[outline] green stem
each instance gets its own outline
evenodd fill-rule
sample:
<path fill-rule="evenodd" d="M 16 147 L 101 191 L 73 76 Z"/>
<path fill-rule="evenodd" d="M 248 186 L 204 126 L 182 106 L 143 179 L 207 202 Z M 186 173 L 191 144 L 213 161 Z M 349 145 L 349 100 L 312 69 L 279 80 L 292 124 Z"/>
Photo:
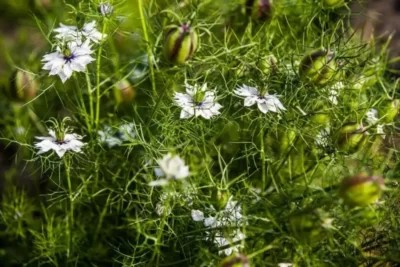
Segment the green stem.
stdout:
<path fill-rule="evenodd" d="M 152 53 L 149 40 L 147 29 L 145 21 L 146 21 L 144 16 L 143 7 L 143 0 L 138 0 L 138 5 L 141 22 L 143 31 L 144 39 L 146 43 L 147 52 L 149 65 L 151 78 L 152 88 L 154 96 L 157 96 L 155 81 L 154 71 L 152 59 Z"/>
<path fill-rule="evenodd" d="M 70 167 L 66 155 L 64 158 L 64 163 L 66 172 L 68 187 L 68 191 L 70 206 L 70 211 L 67 222 L 68 241 L 68 245 L 67 256 L 68 258 L 70 253 L 71 248 L 72 234 L 73 217 L 74 211 L 73 199 L 72 188 L 70 173 Z"/>
<path fill-rule="evenodd" d="M 260 151 L 261 162 L 262 174 L 262 188 L 263 192 L 265 190 L 266 182 L 266 177 L 265 162 L 265 158 L 264 139 L 264 130 L 262 124 L 262 116 L 260 113 L 260 128 L 261 126 L 260 133 L 260 142 L 261 146 Z"/>
<path fill-rule="evenodd" d="M 100 45 L 97 56 L 96 75 L 96 113 L 95 126 L 97 131 L 98 129 L 100 113 L 100 97 L 101 99 L 100 90 L 100 72 L 101 60 L 101 56 L 103 45 L 104 44 Z M 106 29 L 107 24 L 107 20 L 104 20 L 103 23 L 102 31 L 102 35 L 104 36 Z"/>
<path fill-rule="evenodd" d="M 91 132 L 91 124 L 90 120 L 89 115 L 87 112 L 87 111 L 83 96 L 77 77 L 74 74 L 74 79 L 80 102 L 80 104 L 82 107 L 84 114 L 85 121 L 88 128 L 88 131 Z M 88 84 L 90 88 L 90 83 L 88 83 Z M 89 91 L 89 95 L 90 93 L 90 89 L 88 89 Z"/>
<path fill-rule="evenodd" d="M 91 131 L 92 127 L 91 127 L 94 120 L 94 113 L 93 102 L 92 89 L 89 74 L 87 69 L 85 74 L 86 78 L 87 88 L 89 96 L 89 97 L 90 121 L 89 125 L 90 125 L 89 131 L 91 134 Z"/>

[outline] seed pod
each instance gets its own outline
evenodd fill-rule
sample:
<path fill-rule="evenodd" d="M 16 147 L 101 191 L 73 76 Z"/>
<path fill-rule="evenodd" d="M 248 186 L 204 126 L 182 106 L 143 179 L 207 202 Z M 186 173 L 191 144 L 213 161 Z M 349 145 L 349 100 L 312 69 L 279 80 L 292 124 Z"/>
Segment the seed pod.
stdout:
<path fill-rule="evenodd" d="M 15 99 L 26 102 L 31 100 L 37 95 L 37 91 L 39 86 L 38 83 L 33 74 L 20 70 L 16 70 L 12 75 L 10 80 L 11 94 Z"/>
<path fill-rule="evenodd" d="M 343 125 L 337 133 L 335 142 L 337 147 L 339 151 L 352 154 L 359 151 L 366 143 L 368 139 L 368 134 L 365 129 L 363 125 L 358 123 L 350 122 Z"/>
<path fill-rule="evenodd" d="M 384 179 L 380 176 L 369 176 L 365 173 L 361 173 L 350 177 L 347 177 L 341 182 L 339 194 L 343 199 L 346 204 L 350 206 L 366 206 L 373 203 L 377 201 L 381 195 L 384 184 Z"/>
<path fill-rule="evenodd" d="M 271 18 L 273 13 L 273 11 L 272 0 L 247 0 L 245 5 L 246 13 L 249 16 L 261 21 L 265 21 Z"/>
<path fill-rule="evenodd" d="M 260 60 L 258 68 L 265 74 L 275 73 L 278 72 L 278 61 L 274 55 L 268 55 Z"/>
<path fill-rule="evenodd" d="M 379 115 L 383 123 L 389 123 L 393 122 L 399 111 L 399 100 L 395 99 L 397 100 L 389 101 L 379 110 Z"/>
<path fill-rule="evenodd" d="M 113 7 L 110 3 L 106 2 L 107 3 L 103 3 L 99 5 L 98 10 L 99 13 L 104 16 L 108 16 L 112 15 L 113 11 L 114 13 L 114 9 Z"/>
<path fill-rule="evenodd" d="M 335 8 L 343 6 L 345 3 L 345 1 L 343 0 L 323 0 L 322 2 L 322 6 L 325 8 Z"/>
<path fill-rule="evenodd" d="M 164 53 L 167 59 L 173 63 L 177 64 L 181 64 L 185 62 L 190 59 L 195 52 L 197 48 L 198 40 L 198 35 L 188 24 L 184 24 L 179 27 L 177 26 L 171 29 L 167 32 L 164 44 Z"/>
<path fill-rule="evenodd" d="M 305 56 L 300 63 L 299 69 L 299 73 L 302 78 L 308 82 L 310 82 L 316 85 L 323 85 L 330 81 L 334 75 L 336 71 L 336 64 L 334 60 L 334 53 L 323 48 L 312 52 Z"/>
<path fill-rule="evenodd" d="M 232 255 L 225 258 L 218 266 L 219 267 L 250 267 L 250 264 L 248 258 L 243 254 L 237 253 L 239 254 Z"/>
<path fill-rule="evenodd" d="M 213 189 L 212 190 L 211 195 L 212 203 L 217 210 L 223 210 L 226 205 L 229 199 L 230 195 L 229 196 L 229 191 L 215 188 Z"/>
<path fill-rule="evenodd" d="M 133 87 L 129 82 L 129 81 L 125 79 L 118 82 L 117 82 L 114 88 L 115 96 L 117 103 L 130 103 L 135 99 L 136 93 L 135 89 Z"/>

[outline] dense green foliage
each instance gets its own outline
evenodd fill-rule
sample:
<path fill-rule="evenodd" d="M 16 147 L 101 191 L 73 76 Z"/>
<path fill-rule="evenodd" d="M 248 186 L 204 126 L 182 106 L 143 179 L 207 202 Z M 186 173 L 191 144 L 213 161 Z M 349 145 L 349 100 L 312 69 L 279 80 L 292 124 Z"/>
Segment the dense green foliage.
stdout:
<path fill-rule="evenodd" d="M 158 0 L 110 1 L 115 11 L 104 17 L 98 10 L 99 0 L 77 1 L 15 1 L 6 1 L 7 13 L 1 14 L 0 23 L 11 32 L 1 37 L 1 85 L 0 108 L 1 140 L 4 150 L 1 157 L 0 262 L 4 266 L 217 266 L 227 249 L 235 247 L 250 260 L 252 266 L 276 266 L 280 263 L 291 263 L 296 266 L 388 266 L 400 264 L 400 210 L 398 194 L 398 157 L 395 119 L 398 109 L 397 82 L 387 72 L 387 44 L 385 40 L 361 41 L 350 25 L 350 4 L 339 1 L 293 0 L 255 1 L 251 6 L 240 0 Z M 87 71 L 74 73 L 65 83 L 42 68 L 44 55 L 55 51 L 58 44 L 53 30 L 61 23 L 80 27 L 93 20 L 97 22 L 97 29 L 108 36 L 91 47 L 95 61 L 87 65 Z M 176 104 L 176 92 L 185 93 L 185 83 L 214 90 L 220 114 L 207 119 L 202 116 L 180 119 L 181 108 Z M 61 158 L 51 151 L 38 155 L 36 136 L 48 136 L 47 129 L 60 127 L 65 116 L 69 131 L 83 136 L 83 153 L 68 152 Z M 149 182 L 156 180 L 155 170 L 166 153 L 180 156 L 189 167 L 190 177 L 158 187 L 149 186 Z M 278 97 L 285 110 L 264 113 L 255 105 L 247 107 L 235 90 L 244 84 Z M 192 218 L 193 209 L 221 220 L 214 228 Z M 167 59 L 168 54 L 185 47 L 193 52 L 178 51 L 189 56 L 184 64 L 174 64 Z M 186 22 L 194 33 L 182 41 L 182 48 L 173 48 L 180 36 L 176 31 Z M 108 146 L 98 135 L 110 126 L 118 145 Z M 122 138 L 123 132 L 115 133 L 124 123 L 130 123 L 134 133 Z M 360 174 L 368 178 L 342 184 L 342 179 Z M 376 121 L 368 120 L 368 111 L 377 109 Z M 272 2 L 272 8 L 264 9 L 257 2 Z M 240 213 L 240 220 L 232 219 L 227 211 Z M 35 81 L 24 85 L 24 73 Z M 216 244 L 218 236 L 228 243 Z M 203 92 L 196 96 L 197 101 L 205 96 Z M 65 56 L 72 52 L 62 47 Z"/>

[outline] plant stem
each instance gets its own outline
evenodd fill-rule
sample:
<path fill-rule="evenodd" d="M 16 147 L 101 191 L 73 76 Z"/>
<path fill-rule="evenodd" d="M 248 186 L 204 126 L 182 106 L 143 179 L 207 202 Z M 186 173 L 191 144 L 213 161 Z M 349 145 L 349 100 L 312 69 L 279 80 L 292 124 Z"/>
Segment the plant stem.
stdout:
<path fill-rule="evenodd" d="M 100 45 L 97 56 L 96 69 L 96 113 L 95 126 L 97 131 L 98 129 L 100 113 L 100 97 L 101 99 L 100 92 L 100 72 L 101 60 L 101 56 L 103 45 L 104 44 Z M 106 19 L 103 21 L 102 34 L 104 36 L 106 29 L 108 20 Z"/>
<path fill-rule="evenodd" d="M 264 140 L 264 130 L 262 124 L 262 116 L 261 113 L 259 117 L 260 119 L 260 142 L 261 146 L 260 151 L 261 162 L 262 174 L 262 188 L 263 192 L 265 190 L 266 182 L 266 176 L 265 163 L 265 159 Z"/>
<path fill-rule="evenodd" d="M 153 92 L 154 96 L 157 96 L 155 81 L 154 71 L 152 59 L 152 53 L 149 40 L 146 23 L 144 22 L 146 21 L 144 16 L 143 7 L 143 0 L 138 0 L 138 5 L 141 22 L 143 31 L 144 38 L 146 43 L 147 53 L 150 71 L 152 87 Z"/>
<path fill-rule="evenodd" d="M 91 84 L 89 74 L 87 69 L 85 75 L 86 76 L 87 90 L 88 90 L 89 98 L 90 119 L 90 123 L 88 124 L 89 130 L 90 134 L 91 133 L 92 125 L 94 118 L 93 100 Z"/>
<path fill-rule="evenodd" d="M 67 257 L 69 257 L 69 255 L 71 248 L 72 234 L 71 236 L 72 231 L 73 219 L 74 209 L 73 202 L 72 187 L 71 183 L 70 170 L 69 163 L 66 156 L 65 158 L 64 156 L 64 162 L 67 179 L 68 187 L 68 191 L 70 206 L 70 211 L 67 222 L 68 226 L 67 225 L 68 237 L 68 244 Z"/>

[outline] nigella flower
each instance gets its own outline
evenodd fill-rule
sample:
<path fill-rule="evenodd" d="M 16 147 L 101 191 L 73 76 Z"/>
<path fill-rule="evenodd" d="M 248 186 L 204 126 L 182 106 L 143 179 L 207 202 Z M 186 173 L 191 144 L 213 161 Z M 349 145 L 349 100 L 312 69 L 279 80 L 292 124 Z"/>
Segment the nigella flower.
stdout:
<path fill-rule="evenodd" d="M 168 184 L 172 180 L 180 180 L 185 178 L 189 176 L 189 167 L 185 165 L 185 162 L 177 155 L 173 156 L 169 153 L 163 157 L 163 159 L 157 161 L 160 167 L 155 170 L 157 176 L 164 176 L 167 178 L 153 181 L 148 184 L 151 186 L 162 186 Z"/>
<path fill-rule="evenodd" d="M 180 116 L 181 119 L 185 119 L 190 118 L 194 116 L 196 117 L 201 116 L 206 119 L 210 119 L 212 117 L 220 114 L 219 108 L 220 110 L 222 107 L 216 100 L 215 91 L 207 91 L 207 84 L 204 84 L 200 89 L 197 85 L 193 86 L 186 84 L 186 93 L 175 93 L 175 100 L 176 104 L 182 108 Z"/>
<path fill-rule="evenodd" d="M 104 143 L 110 147 L 119 146 L 125 141 L 128 141 L 136 136 L 136 134 L 134 130 L 135 124 L 133 123 L 127 123 L 120 125 L 118 129 L 113 130 L 110 126 L 106 125 L 103 129 L 98 131 L 99 139 L 100 143 Z"/>
<path fill-rule="evenodd" d="M 366 119 L 367 123 L 371 125 L 376 124 L 379 120 L 378 115 L 378 111 L 375 109 L 370 109 L 366 114 Z M 384 131 L 384 124 L 377 124 L 376 126 L 376 130 L 377 134 L 382 135 L 384 139 L 385 138 Z"/>
<path fill-rule="evenodd" d="M 278 113 L 283 110 L 286 110 L 276 95 L 271 95 L 266 92 L 264 93 L 258 91 L 255 87 L 252 87 L 245 85 L 237 88 L 234 93 L 239 96 L 245 97 L 244 106 L 248 107 L 254 105 L 256 102 L 260 111 L 265 114 L 270 111 Z"/>
<path fill-rule="evenodd" d="M 104 128 L 103 129 L 98 131 L 99 139 L 100 142 L 105 144 L 109 147 L 111 147 L 118 146 L 122 144 L 122 142 L 119 138 L 115 136 L 115 131 L 109 126 L 104 126 Z"/>
<path fill-rule="evenodd" d="M 340 92 L 344 87 L 344 84 L 341 82 L 336 82 L 331 88 L 328 93 L 328 99 L 333 103 L 331 104 L 337 105 L 338 103 L 338 96 Z"/>
<path fill-rule="evenodd" d="M 63 83 L 72 76 L 73 71 L 80 72 L 84 72 L 86 68 L 86 65 L 95 60 L 89 55 L 93 53 L 90 46 L 88 40 L 79 46 L 77 42 L 72 42 L 68 43 L 64 49 L 57 47 L 56 52 L 51 53 L 44 56 L 42 60 L 45 63 L 42 69 L 50 71 L 49 76 L 54 75 L 58 75 L 61 79 Z"/>
<path fill-rule="evenodd" d="M 45 153 L 53 149 L 61 159 L 68 150 L 78 153 L 82 152 L 81 150 L 85 143 L 81 142 L 82 136 L 76 134 L 72 134 L 68 133 L 56 135 L 56 132 L 53 130 L 49 130 L 49 137 L 35 137 L 40 140 L 43 140 L 33 145 L 38 149 L 39 149 L 38 154 Z"/>
<path fill-rule="evenodd" d="M 108 16 L 112 14 L 114 10 L 113 6 L 110 3 L 106 2 L 105 3 L 101 3 L 98 8 L 99 13 L 103 15 L 104 16 Z"/>
<path fill-rule="evenodd" d="M 100 33 L 96 28 L 96 21 L 91 21 L 91 22 L 84 24 L 84 26 L 80 30 L 75 26 L 63 25 L 65 24 L 60 23 L 60 27 L 53 30 L 54 32 L 58 33 L 55 37 L 60 40 L 64 42 L 68 42 L 72 41 L 74 42 L 81 43 L 83 37 L 86 38 L 86 41 L 92 41 L 95 43 L 97 43 L 105 38 L 108 35 Z"/>
<path fill-rule="evenodd" d="M 238 241 L 245 239 L 245 234 L 238 228 L 227 234 L 226 231 L 222 231 L 217 228 L 226 227 L 238 227 L 246 223 L 243 218 L 241 206 L 239 205 L 237 201 L 233 201 L 233 197 L 230 197 L 224 209 L 216 214 L 216 216 L 210 216 L 205 219 L 203 211 L 197 210 L 192 210 L 191 213 L 192 219 L 195 221 L 203 221 L 204 226 L 211 229 L 214 229 L 213 233 L 216 233 L 213 235 L 209 235 L 209 237 L 217 247 L 222 247 L 227 246 Z M 219 252 L 221 254 L 230 255 L 234 252 L 238 252 L 243 245 L 239 244 L 237 245 L 231 246 Z M 215 211 L 213 207 L 212 206 L 212 210 Z"/>

